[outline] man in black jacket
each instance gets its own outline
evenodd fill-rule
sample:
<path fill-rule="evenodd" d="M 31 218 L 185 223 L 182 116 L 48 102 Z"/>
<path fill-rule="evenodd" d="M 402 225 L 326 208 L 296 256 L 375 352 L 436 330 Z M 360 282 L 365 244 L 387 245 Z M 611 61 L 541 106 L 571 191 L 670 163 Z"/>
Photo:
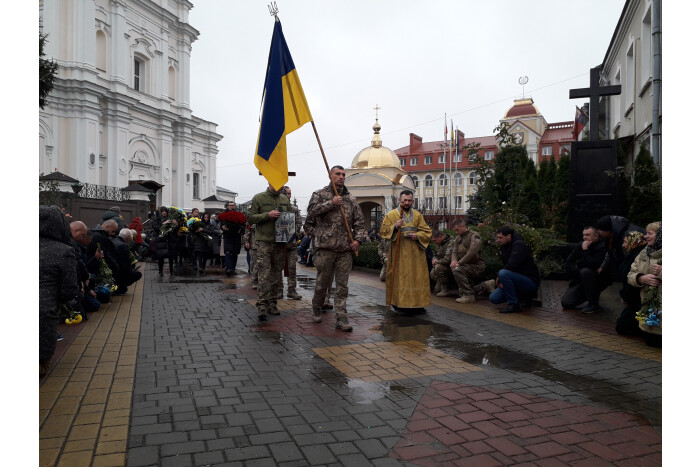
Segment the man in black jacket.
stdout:
<path fill-rule="evenodd" d="M 576 246 L 567 259 L 565 265 L 566 270 L 572 272 L 574 277 L 561 300 L 562 308 L 567 309 L 572 309 L 584 302 L 588 302 L 581 312 L 588 314 L 600 311 L 599 300 L 600 294 L 608 286 L 608 281 L 598 271 L 605 257 L 607 249 L 606 244 L 599 236 L 596 227 L 588 226 L 583 229 L 583 241 Z"/>
<path fill-rule="evenodd" d="M 609 215 L 599 218 L 596 224 L 596 228 L 602 241 L 606 244 L 607 253 L 598 271 L 606 280 L 608 285 L 612 284 L 615 273 L 617 272 L 626 255 L 622 245 L 624 239 L 630 231 L 637 231 L 644 234 L 646 232 L 640 227 L 629 223 L 628 219 L 620 216 Z M 623 282 L 626 279 L 622 278 Z"/>
<path fill-rule="evenodd" d="M 489 300 L 495 304 L 506 302 L 507 307 L 500 309 L 500 313 L 513 313 L 522 311 L 518 301 L 532 299 L 536 294 L 539 287 L 540 277 L 531 251 L 521 235 L 508 226 L 503 226 L 496 230 L 496 240 L 500 246 L 500 255 L 504 266 L 498 273 L 496 284 L 497 288 L 490 294 Z"/>

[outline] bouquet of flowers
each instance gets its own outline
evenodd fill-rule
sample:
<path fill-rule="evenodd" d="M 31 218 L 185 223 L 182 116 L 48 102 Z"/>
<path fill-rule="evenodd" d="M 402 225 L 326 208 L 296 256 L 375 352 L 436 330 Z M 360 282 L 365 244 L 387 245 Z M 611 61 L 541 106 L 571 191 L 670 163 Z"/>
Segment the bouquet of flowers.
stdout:
<path fill-rule="evenodd" d="M 189 234 L 191 235 L 193 239 L 199 236 L 203 237 L 207 242 L 209 244 L 211 244 L 211 236 L 205 232 L 199 230 L 200 228 L 204 229 L 206 227 L 204 222 L 201 219 L 192 217 L 187 222 L 187 226 Z"/>
<path fill-rule="evenodd" d="M 96 277 L 96 286 L 105 286 L 109 288 L 111 293 L 112 292 L 116 291 L 117 287 L 111 270 L 104 259 L 102 258 L 98 267 L 98 271 Z M 101 245 L 99 242 L 97 245 L 97 251 L 101 252 Z"/>
<path fill-rule="evenodd" d="M 650 286 L 645 297 L 642 301 L 640 310 L 636 314 L 636 319 L 650 327 L 660 325 L 659 318 L 660 320 L 662 314 L 661 301 L 659 294 L 658 287 L 654 286 Z M 659 260 L 659 265 L 662 263 Z"/>
<path fill-rule="evenodd" d="M 223 212 L 217 216 L 217 220 L 229 229 L 232 230 L 243 227 L 246 223 L 246 219 L 245 215 L 237 211 L 232 210 Z"/>
<path fill-rule="evenodd" d="M 186 221 L 186 216 L 185 212 L 181 209 L 171 206 L 168 211 L 168 216 L 167 220 L 171 220 L 175 222 L 169 223 L 164 223 L 161 227 L 159 236 L 163 237 L 171 233 L 176 232 L 180 229 L 180 223 L 184 224 Z"/>
<path fill-rule="evenodd" d="M 74 299 L 67 303 L 60 303 L 58 312 L 60 319 L 69 325 L 75 324 L 79 324 L 82 320 L 82 316 L 77 308 L 77 304 L 76 304 Z"/>

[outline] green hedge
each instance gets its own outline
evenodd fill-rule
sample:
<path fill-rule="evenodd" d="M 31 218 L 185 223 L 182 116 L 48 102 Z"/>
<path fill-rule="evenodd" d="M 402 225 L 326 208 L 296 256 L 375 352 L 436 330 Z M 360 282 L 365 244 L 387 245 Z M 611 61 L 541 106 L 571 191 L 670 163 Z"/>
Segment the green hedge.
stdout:
<path fill-rule="evenodd" d="M 360 245 L 358 256 L 353 256 L 353 266 L 355 266 L 380 270 L 382 265 L 378 253 L 378 243 L 364 243 Z"/>

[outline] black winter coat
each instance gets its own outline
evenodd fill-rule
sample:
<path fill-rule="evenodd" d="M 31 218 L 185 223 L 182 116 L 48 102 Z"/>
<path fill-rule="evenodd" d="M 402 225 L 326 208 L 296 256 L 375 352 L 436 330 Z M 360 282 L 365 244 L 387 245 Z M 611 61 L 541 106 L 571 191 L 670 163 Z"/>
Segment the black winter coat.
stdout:
<path fill-rule="evenodd" d="M 90 244 L 87 249 L 87 254 L 88 258 L 94 257 L 98 245 L 99 243 L 101 249 L 104 254 L 104 259 L 107 265 L 110 269 L 114 278 L 116 278 L 119 274 L 119 264 L 113 242 L 100 225 L 99 225 L 92 229 L 92 238 Z"/>
<path fill-rule="evenodd" d="M 194 241 L 194 247 L 195 253 L 199 253 L 209 255 L 212 250 L 211 244 L 211 240 L 207 241 L 203 235 L 193 235 Z M 214 233 L 213 225 L 209 224 L 204 226 L 202 233 L 206 234 L 211 238 Z"/>
<path fill-rule="evenodd" d="M 526 244 L 521 234 L 514 232 L 512 236 L 512 240 L 507 244 L 500 247 L 500 254 L 504 269 L 521 274 L 533 280 L 539 287 L 540 281 L 540 275 L 534 260 L 531 249 Z"/>
<path fill-rule="evenodd" d="M 155 235 L 154 239 L 155 245 L 156 258 L 162 258 L 177 257 L 177 247 L 178 237 L 176 233 L 170 233 L 162 237 L 160 235 L 160 228 L 166 219 L 154 220 L 154 229 Z"/>
<path fill-rule="evenodd" d="M 567 272 L 575 273 L 585 268 L 596 270 L 601 266 L 606 254 L 606 243 L 602 238 L 590 245 L 586 251 L 582 249 L 582 242 L 579 242 L 567 259 L 564 266 Z M 580 274 L 574 274 L 573 286 L 580 282 Z"/>
<path fill-rule="evenodd" d="M 79 293 L 76 271 L 77 262 L 72 248 L 69 244 L 70 234 L 68 221 L 60 209 L 55 206 L 40 206 L 39 217 L 39 359 L 50 358 L 55 350 L 56 344 L 56 325 L 59 304 L 73 300 Z"/>
<path fill-rule="evenodd" d="M 629 232 L 634 231 L 645 233 L 645 230 L 638 226 L 629 223 L 628 219 L 620 216 L 610 216 L 612 224 L 612 237 L 607 245 L 608 251 L 601 267 L 610 275 L 616 267 L 618 269 L 627 255 L 622 246 L 623 241 Z"/>
<path fill-rule="evenodd" d="M 244 225 L 237 225 L 237 226 L 228 230 L 222 229 L 222 237 L 224 244 L 224 251 L 230 251 L 236 254 L 239 254 L 241 250 L 241 246 L 242 236 Z"/>

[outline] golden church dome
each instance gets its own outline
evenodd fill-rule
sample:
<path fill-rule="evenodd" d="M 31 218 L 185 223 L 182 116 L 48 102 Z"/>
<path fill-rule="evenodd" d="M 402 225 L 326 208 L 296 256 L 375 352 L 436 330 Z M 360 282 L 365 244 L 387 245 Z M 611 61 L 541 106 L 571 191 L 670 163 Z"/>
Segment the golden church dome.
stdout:
<path fill-rule="evenodd" d="M 357 153 L 352 162 L 351 167 L 359 169 L 382 168 L 392 167 L 401 169 L 400 161 L 396 154 L 390 149 L 383 146 L 379 133 L 381 128 L 376 120 L 373 126 L 374 135 L 370 146 L 363 149 Z"/>

